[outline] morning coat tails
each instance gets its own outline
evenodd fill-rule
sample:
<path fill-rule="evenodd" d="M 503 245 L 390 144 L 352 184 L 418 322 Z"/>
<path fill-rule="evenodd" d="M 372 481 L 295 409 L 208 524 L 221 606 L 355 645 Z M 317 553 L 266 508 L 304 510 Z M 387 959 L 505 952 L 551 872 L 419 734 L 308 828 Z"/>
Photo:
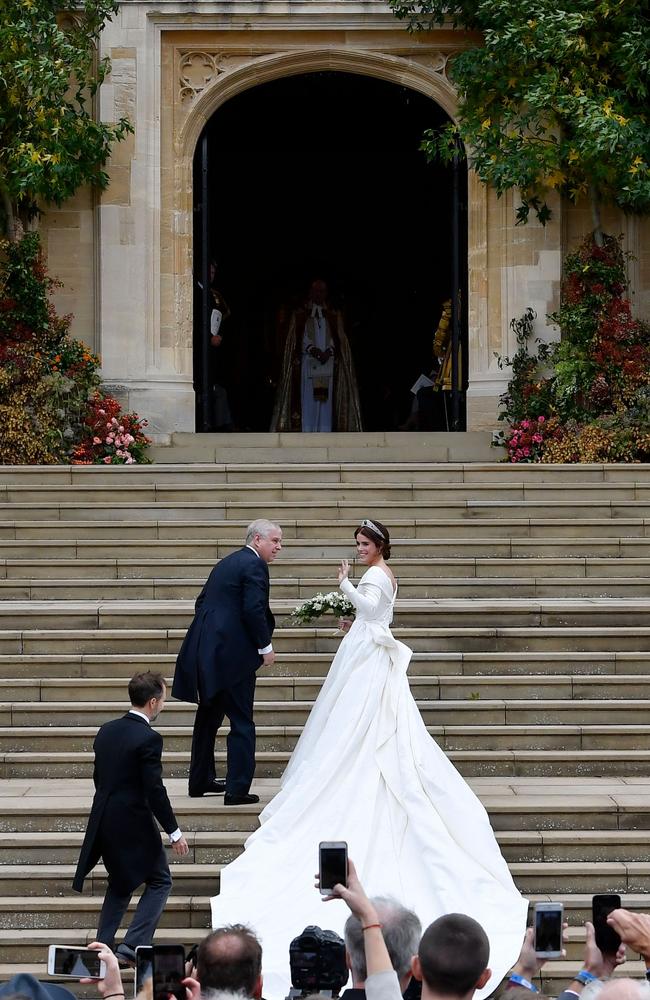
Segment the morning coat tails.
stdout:
<path fill-rule="evenodd" d="M 75 890 L 81 892 L 85 878 L 102 857 L 109 876 L 109 883 L 116 892 L 127 895 L 149 877 L 160 856 L 161 836 L 156 819 L 168 835 L 179 828 L 162 779 L 162 736 L 140 716 L 128 712 L 124 717 L 105 723 L 99 730 L 94 742 L 95 760 L 94 774 L 95 794 L 73 884 Z"/>

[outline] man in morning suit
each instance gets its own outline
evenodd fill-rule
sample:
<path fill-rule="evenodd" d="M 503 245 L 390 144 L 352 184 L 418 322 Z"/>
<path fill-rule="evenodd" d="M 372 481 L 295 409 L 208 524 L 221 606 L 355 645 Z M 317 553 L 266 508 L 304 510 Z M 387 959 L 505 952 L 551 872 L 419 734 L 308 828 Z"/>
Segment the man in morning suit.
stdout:
<path fill-rule="evenodd" d="M 225 793 L 224 805 L 237 805 L 258 802 L 260 797 L 249 792 L 255 769 L 255 731 L 253 709 L 257 668 L 274 663 L 274 654 L 271 642 L 275 621 L 269 606 L 269 565 L 281 550 L 282 532 L 278 524 L 260 518 L 248 526 L 245 546 L 222 559 L 214 568 L 196 601 L 194 617 L 178 655 L 172 693 L 177 699 L 198 703 L 193 734 L 189 780 L 189 796 L 199 797 L 207 793 Z M 227 768 L 225 781 L 216 780 L 214 752 L 216 736 L 225 716 L 230 720 L 230 732 L 227 738 Z"/>
<path fill-rule="evenodd" d="M 117 957 L 128 963 L 134 962 L 136 946 L 150 944 L 171 888 L 172 879 L 156 820 L 169 836 L 173 851 L 180 856 L 188 854 L 188 843 L 179 828 L 162 780 L 162 736 L 150 727 L 165 706 L 166 684 L 162 675 L 148 672 L 134 675 L 128 686 L 132 709 L 124 716 L 100 727 L 94 742 L 95 759 L 94 772 L 95 794 L 73 884 L 75 890 L 81 893 L 85 877 L 102 858 L 108 874 L 108 885 L 99 920 L 97 939 L 112 948 L 114 939 L 135 888 L 144 882 L 146 887 L 122 943 L 116 950 Z"/>

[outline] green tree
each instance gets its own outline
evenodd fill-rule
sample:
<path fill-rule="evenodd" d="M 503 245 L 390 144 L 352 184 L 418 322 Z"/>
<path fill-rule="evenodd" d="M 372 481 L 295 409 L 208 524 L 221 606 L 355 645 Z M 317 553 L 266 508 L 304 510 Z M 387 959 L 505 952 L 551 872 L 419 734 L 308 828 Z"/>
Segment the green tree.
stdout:
<path fill-rule="evenodd" d="M 28 218 L 36 215 L 38 203 L 49 202 L 60 203 L 73 195 L 80 186 L 89 183 L 103 189 L 108 185 L 108 176 L 104 169 L 113 142 L 123 139 L 132 127 L 126 118 L 110 124 L 98 121 L 93 113 L 95 95 L 110 68 L 108 60 L 97 60 L 97 41 L 106 22 L 117 10 L 117 0 L 82 0 L 68 13 L 62 14 L 59 0 L 4 0 L 0 7 L 0 191 L 7 232 L 12 236 L 15 214 Z"/>
<path fill-rule="evenodd" d="M 451 20 L 455 27 L 480 32 L 482 40 L 453 57 L 450 74 L 461 98 L 458 125 L 450 124 L 438 134 L 427 133 L 422 146 L 427 154 L 448 160 L 456 153 L 459 136 L 468 148 L 470 162 L 482 181 L 493 186 L 499 196 L 511 188 L 519 188 L 522 202 L 517 211 L 518 222 L 526 222 L 532 209 L 542 224 L 552 215 L 546 199 L 553 190 L 574 201 L 584 196 L 591 198 L 595 236 L 601 241 L 599 204 L 612 202 L 627 212 L 650 212 L 650 130 L 648 123 L 650 80 L 650 19 L 646 0 L 489 0 L 454 2 L 443 0 L 387 0 L 397 17 L 408 20 L 411 31 L 428 30 Z"/>

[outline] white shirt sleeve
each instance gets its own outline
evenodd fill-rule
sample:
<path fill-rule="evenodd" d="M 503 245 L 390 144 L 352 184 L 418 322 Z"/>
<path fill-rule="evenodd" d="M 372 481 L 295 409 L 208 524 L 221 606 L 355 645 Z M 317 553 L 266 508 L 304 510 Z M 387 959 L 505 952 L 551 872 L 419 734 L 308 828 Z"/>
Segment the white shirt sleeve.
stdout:
<path fill-rule="evenodd" d="M 401 1000 L 402 996 L 398 979 L 397 974 L 394 970 L 388 970 L 370 975 L 365 979 L 365 986 L 366 1000 Z"/>
<path fill-rule="evenodd" d="M 258 649 L 258 652 L 260 655 L 264 655 L 273 651 L 273 649 L 272 644 L 270 644 L 261 649 Z"/>
<path fill-rule="evenodd" d="M 373 614 L 379 606 L 380 601 L 382 597 L 382 590 L 380 586 L 369 582 L 361 582 L 357 588 L 346 577 L 339 586 L 341 590 L 354 606 L 356 610 L 360 611 L 366 614 Z"/>
<path fill-rule="evenodd" d="M 181 839 L 182 835 L 180 828 L 178 828 L 169 835 L 170 841 L 172 844 L 176 842 Z"/>

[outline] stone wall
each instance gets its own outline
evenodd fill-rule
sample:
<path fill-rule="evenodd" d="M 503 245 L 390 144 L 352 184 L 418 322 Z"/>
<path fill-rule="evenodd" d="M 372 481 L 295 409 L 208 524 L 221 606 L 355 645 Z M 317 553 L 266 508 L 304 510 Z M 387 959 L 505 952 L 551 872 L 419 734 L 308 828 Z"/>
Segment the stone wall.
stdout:
<path fill-rule="evenodd" d="M 453 118 L 457 100 L 445 72 L 448 56 L 468 42 L 468 36 L 446 29 L 412 37 L 399 26 L 383 3 L 372 0 L 283 0 L 181 3 L 171 0 L 153 3 L 125 0 L 102 36 L 102 54 L 112 57 L 112 73 L 101 93 L 100 115 L 108 121 L 127 113 L 135 125 L 135 134 L 116 146 L 109 168 L 112 183 L 96 205 L 86 192 L 61 208 L 48 210 L 43 223 L 51 269 L 66 283 L 57 304 L 75 314 L 74 333 L 102 354 L 104 377 L 132 407 L 149 418 L 154 435 L 162 441 L 173 431 L 194 428 L 194 395 L 192 385 L 192 161 L 200 133 L 214 111 L 232 96 L 255 85 L 284 76 L 325 69 L 376 76 L 427 94 Z M 516 228 L 513 197 L 498 199 L 469 174 L 469 363 L 468 426 L 472 429 L 492 428 L 507 375 L 498 369 L 495 355 L 512 353 L 515 346 L 508 324 L 529 305 L 536 309 L 538 336 L 551 337 L 544 315 L 557 307 L 563 247 L 574 244 L 590 226 L 583 208 L 554 206 L 553 221 L 544 228 L 534 222 Z M 613 219 L 609 231 L 626 230 L 627 241 L 637 258 L 630 268 L 639 313 L 650 311 L 650 230 L 647 221 Z"/>

